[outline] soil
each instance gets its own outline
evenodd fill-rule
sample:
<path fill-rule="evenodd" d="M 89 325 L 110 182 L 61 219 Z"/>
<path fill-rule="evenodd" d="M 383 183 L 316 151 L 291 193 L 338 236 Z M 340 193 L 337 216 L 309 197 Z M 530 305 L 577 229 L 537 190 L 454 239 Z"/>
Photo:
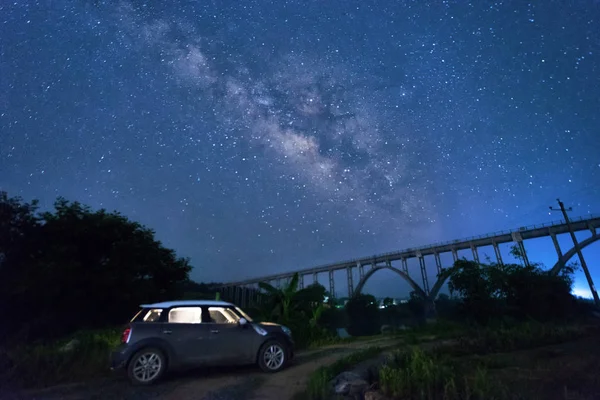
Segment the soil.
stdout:
<path fill-rule="evenodd" d="M 66 385 L 33 392 L 21 393 L 0 393 L 0 400 L 93 400 L 97 399 L 132 400 L 142 399 L 173 400 L 240 400 L 244 399 L 279 400 L 291 399 L 295 393 L 304 389 L 310 374 L 321 366 L 328 365 L 354 351 L 372 346 L 388 347 L 401 342 L 400 338 L 380 336 L 373 339 L 327 346 L 314 350 L 299 352 L 290 365 L 283 371 L 273 374 L 262 373 L 254 366 L 235 368 L 220 368 L 198 369 L 167 375 L 164 380 L 148 387 L 132 386 L 124 376 L 73 385 Z"/>

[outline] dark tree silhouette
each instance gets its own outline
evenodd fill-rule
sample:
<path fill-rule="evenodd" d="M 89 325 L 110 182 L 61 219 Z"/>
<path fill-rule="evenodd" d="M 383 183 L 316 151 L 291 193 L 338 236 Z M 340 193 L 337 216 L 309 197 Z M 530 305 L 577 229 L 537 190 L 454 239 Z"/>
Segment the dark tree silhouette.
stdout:
<path fill-rule="evenodd" d="M 450 290 L 458 294 L 461 300 L 463 312 L 481 324 L 494 318 L 506 315 L 520 319 L 527 318 L 533 318 L 539 320 L 563 319 L 575 313 L 576 302 L 571 292 L 573 282 L 572 277 L 575 267 L 571 266 L 566 267 L 559 275 L 554 276 L 543 270 L 539 264 L 524 265 L 514 264 L 480 264 L 474 261 L 458 260 L 454 265 L 448 283 Z"/>
<path fill-rule="evenodd" d="M 55 202 L 53 211 L 37 214 L 36 202 L 24 203 L 18 198 L 10 198 L 3 192 L 0 197 L 0 252 L 3 256 L 0 266 L 0 317 L 4 322 L 4 336 L 17 334 L 21 338 L 54 338 L 82 328 L 98 328 L 126 322 L 141 303 L 171 298 L 179 295 L 181 284 L 187 280 L 191 268 L 187 259 L 177 258 L 173 250 L 167 249 L 154 239 L 154 232 L 136 222 L 132 222 L 117 212 L 93 211 L 87 206 L 60 198 Z"/>

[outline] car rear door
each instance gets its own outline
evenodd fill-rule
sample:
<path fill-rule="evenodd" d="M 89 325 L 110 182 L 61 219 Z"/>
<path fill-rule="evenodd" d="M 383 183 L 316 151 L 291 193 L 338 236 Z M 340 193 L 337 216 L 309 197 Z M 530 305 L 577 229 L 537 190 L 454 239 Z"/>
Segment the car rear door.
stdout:
<path fill-rule="evenodd" d="M 178 360 L 182 363 L 199 365 L 208 363 L 210 360 L 210 353 L 209 332 L 207 324 L 201 324 L 201 307 L 174 307 L 169 310 L 166 321 L 163 325 L 162 336 L 172 347 Z"/>

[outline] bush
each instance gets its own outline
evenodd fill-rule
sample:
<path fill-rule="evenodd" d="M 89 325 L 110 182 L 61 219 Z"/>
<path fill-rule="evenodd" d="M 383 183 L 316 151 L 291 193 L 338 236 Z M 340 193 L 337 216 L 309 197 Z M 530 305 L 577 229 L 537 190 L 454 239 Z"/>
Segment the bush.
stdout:
<path fill-rule="evenodd" d="M 37 388 L 69 382 L 73 382 L 101 376 L 109 372 L 110 353 L 120 342 L 121 331 L 116 329 L 109 329 L 100 331 L 85 331 L 76 333 L 67 339 L 52 343 L 39 343 L 28 345 L 20 345 L 12 348 L 0 349 L 0 359 L 4 360 L 0 368 L 0 382 L 9 382 L 23 388 Z M 72 349 L 65 348 L 71 346 L 74 345 Z"/>

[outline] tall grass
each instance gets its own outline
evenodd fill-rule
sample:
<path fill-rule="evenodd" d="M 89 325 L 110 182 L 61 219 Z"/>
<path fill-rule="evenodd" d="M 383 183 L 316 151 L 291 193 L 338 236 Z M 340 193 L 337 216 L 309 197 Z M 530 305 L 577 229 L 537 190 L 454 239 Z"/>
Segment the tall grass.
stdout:
<path fill-rule="evenodd" d="M 425 400 L 456 400 L 461 399 L 468 400 L 483 399 L 490 400 L 507 398 L 504 390 L 488 377 L 487 370 L 480 366 L 476 368 L 474 373 L 468 373 L 457 370 L 457 366 L 452 363 L 450 359 L 442 357 L 429 355 L 417 347 L 413 347 L 409 352 L 395 352 L 389 362 L 379 370 L 379 384 L 383 393 L 394 398 L 405 398 Z"/>
<path fill-rule="evenodd" d="M 455 355 L 462 355 L 471 354 L 475 352 L 481 354 L 497 352 L 505 352 L 556 344 L 584 336 L 588 333 L 584 327 L 572 325 L 562 326 L 538 323 L 536 322 L 529 322 L 508 327 L 503 326 L 493 327 L 488 327 L 474 330 L 467 335 L 459 336 L 458 343 L 451 352 Z"/>
<path fill-rule="evenodd" d="M 40 343 L 29 345 L 21 345 L 8 348 L 0 349 L 0 357 L 3 361 L 0 367 L 0 382 L 8 382 L 22 388 L 39 388 L 69 382 L 74 382 L 96 377 L 101 377 L 109 372 L 110 353 L 119 344 L 121 331 L 116 329 L 109 329 L 100 331 L 87 331 L 79 332 L 66 339 L 53 343 Z M 63 349 L 72 339 L 79 343 L 71 350 Z"/>

